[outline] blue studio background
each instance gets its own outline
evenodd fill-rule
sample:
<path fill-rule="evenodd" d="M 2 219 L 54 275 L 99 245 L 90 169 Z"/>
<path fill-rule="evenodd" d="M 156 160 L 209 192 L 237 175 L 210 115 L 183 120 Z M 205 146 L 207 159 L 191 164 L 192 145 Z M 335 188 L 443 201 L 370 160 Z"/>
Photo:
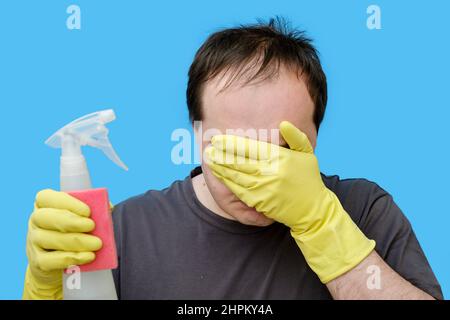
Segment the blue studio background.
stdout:
<path fill-rule="evenodd" d="M 35 193 L 44 187 L 58 188 L 59 152 L 44 145 L 44 141 L 61 126 L 82 115 L 105 108 L 114 108 L 119 119 L 110 125 L 112 142 L 118 153 L 130 168 L 129 172 L 122 171 L 96 150 L 85 150 L 95 186 L 107 186 L 114 204 L 153 187 L 158 189 L 186 176 L 194 165 L 176 165 L 171 162 L 172 130 L 189 126 L 185 95 L 188 68 L 196 50 L 210 33 L 220 28 L 278 15 L 288 18 L 293 25 L 305 29 L 318 46 L 329 82 L 329 99 L 327 115 L 319 136 L 317 153 L 323 172 L 348 177 L 363 177 L 375 181 L 389 191 L 410 220 L 448 299 L 450 295 L 450 217 L 448 203 L 450 150 L 448 142 L 450 53 L 448 16 L 450 9 L 450 1 L 386 1 L 382 0 L 300 1 L 205 1 L 86 1 L 37 1 L 9 0 L 0 3 L 0 95 L 2 156 L 0 162 L 2 173 L 0 250 L 2 258 L 0 266 L 0 299 L 19 299 L 21 295 L 26 264 L 25 245 L 28 217 L 31 212 Z M 373 3 L 381 7 L 381 30 L 370 30 L 366 27 L 367 7 Z M 68 30 L 66 9 L 71 3 L 81 7 L 81 30 Z"/>

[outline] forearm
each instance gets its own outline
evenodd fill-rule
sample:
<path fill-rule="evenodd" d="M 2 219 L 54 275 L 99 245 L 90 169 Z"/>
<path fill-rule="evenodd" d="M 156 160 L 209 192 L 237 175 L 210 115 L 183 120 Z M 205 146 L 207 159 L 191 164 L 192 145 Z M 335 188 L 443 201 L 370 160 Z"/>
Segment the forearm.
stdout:
<path fill-rule="evenodd" d="M 399 300 L 433 300 L 434 298 L 420 289 L 416 287 L 396 273 L 374 250 L 370 255 L 354 268 L 348 272 L 329 282 L 326 285 L 333 298 L 338 300 L 351 299 Z"/>

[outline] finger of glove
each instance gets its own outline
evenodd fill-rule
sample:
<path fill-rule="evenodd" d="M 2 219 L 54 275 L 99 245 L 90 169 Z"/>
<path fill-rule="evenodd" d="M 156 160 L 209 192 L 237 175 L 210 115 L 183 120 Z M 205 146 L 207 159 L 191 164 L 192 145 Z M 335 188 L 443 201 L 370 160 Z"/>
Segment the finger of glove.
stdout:
<path fill-rule="evenodd" d="M 209 166 L 212 170 L 212 171 L 242 187 L 248 189 L 256 186 L 258 182 L 258 177 L 241 172 L 213 162 Z"/>
<path fill-rule="evenodd" d="M 244 187 L 221 175 L 213 171 L 213 173 L 218 179 L 224 183 L 227 188 L 231 191 L 241 200 L 246 204 L 251 207 L 255 205 L 250 196 L 248 190 Z"/>
<path fill-rule="evenodd" d="M 41 209 L 36 209 L 33 213 L 31 217 L 32 223 L 36 226 L 43 229 L 57 231 L 65 233 L 80 233 L 91 232 L 95 227 L 95 223 L 92 219 L 85 217 L 80 216 L 70 211 L 50 208 L 45 208 Z"/>
<path fill-rule="evenodd" d="M 75 265 L 82 265 L 94 261 L 96 256 L 94 252 L 77 252 L 55 251 L 51 251 L 47 252 L 43 250 L 40 254 L 38 261 L 38 268 L 44 271 L 62 270 Z"/>
<path fill-rule="evenodd" d="M 287 121 L 282 121 L 279 126 L 280 132 L 287 143 L 289 145 L 290 149 L 302 152 L 309 153 L 313 153 L 313 149 L 307 136 L 301 131 L 291 123 Z"/>
<path fill-rule="evenodd" d="M 278 148 L 280 148 L 278 145 L 272 144 L 262 141 L 255 140 L 238 136 L 230 135 L 216 135 L 211 139 L 211 143 L 216 149 L 220 150 L 243 157 L 258 160 L 267 160 L 271 158 L 273 154 L 277 154 Z"/>
<path fill-rule="evenodd" d="M 267 166 L 267 161 L 263 160 L 259 160 L 251 159 L 228 153 L 224 151 L 215 148 L 211 146 L 205 148 L 206 160 L 209 165 L 209 161 L 223 166 L 229 168 L 248 174 L 255 175 L 260 175 L 260 167 Z"/>
<path fill-rule="evenodd" d="M 32 239 L 33 243 L 43 249 L 48 250 L 52 250 L 69 251 L 78 252 L 97 251 L 102 247 L 102 243 L 101 239 L 95 236 L 81 233 L 60 233 L 62 232 L 48 230 L 36 228 L 32 235 Z"/>
<path fill-rule="evenodd" d="M 86 217 L 90 217 L 90 209 L 88 205 L 64 192 L 55 191 L 53 190 L 47 189 L 39 192 L 36 197 L 36 206 L 39 208 L 47 208 L 62 209 L 70 211 L 80 216 Z"/>

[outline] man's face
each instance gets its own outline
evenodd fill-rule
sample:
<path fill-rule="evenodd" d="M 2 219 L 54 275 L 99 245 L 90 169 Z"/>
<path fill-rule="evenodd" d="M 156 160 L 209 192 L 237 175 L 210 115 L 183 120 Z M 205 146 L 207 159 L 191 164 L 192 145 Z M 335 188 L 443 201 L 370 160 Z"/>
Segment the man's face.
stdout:
<path fill-rule="evenodd" d="M 229 87 L 222 91 L 228 77 L 217 77 L 208 82 L 204 87 L 202 99 L 203 112 L 202 131 L 217 129 L 224 135 L 228 130 L 233 130 L 234 134 L 245 136 L 249 132 L 260 132 L 261 129 L 266 130 L 267 136 L 259 140 L 271 141 L 271 129 L 277 129 L 280 122 L 287 119 L 307 135 L 311 143 L 315 148 L 317 135 L 313 120 L 314 104 L 309 94 L 305 83 L 302 77 L 298 77 L 296 73 L 285 68 L 280 68 L 279 74 L 268 80 L 245 85 L 234 83 Z M 273 221 L 242 202 L 218 179 L 213 175 L 207 164 L 203 160 L 202 168 L 207 187 L 218 206 L 230 216 L 243 224 L 261 226 L 270 225 Z M 279 135 L 273 142 L 284 146 L 286 142 Z M 203 139 L 202 150 L 210 143 L 210 139 Z M 196 131 L 198 142 L 201 138 Z"/>

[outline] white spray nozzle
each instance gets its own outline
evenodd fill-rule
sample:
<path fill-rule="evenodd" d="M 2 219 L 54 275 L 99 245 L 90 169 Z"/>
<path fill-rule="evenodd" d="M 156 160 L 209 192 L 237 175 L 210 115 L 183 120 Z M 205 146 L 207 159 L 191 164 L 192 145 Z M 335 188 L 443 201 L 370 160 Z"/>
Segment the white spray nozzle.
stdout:
<path fill-rule="evenodd" d="M 55 148 L 62 148 L 62 157 L 72 157 L 81 156 L 81 146 L 91 146 L 102 150 L 107 157 L 123 169 L 128 170 L 127 166 L 122 162 L 114 150 L 108 138 L 108 134 L 109 132 L 105 125 L 110 122 L 114 121 L 116 118 L 113 109 L 109 109 L 89 114 L 73 121 L 56 132 L 45 142 L 49 146 Z"/>

